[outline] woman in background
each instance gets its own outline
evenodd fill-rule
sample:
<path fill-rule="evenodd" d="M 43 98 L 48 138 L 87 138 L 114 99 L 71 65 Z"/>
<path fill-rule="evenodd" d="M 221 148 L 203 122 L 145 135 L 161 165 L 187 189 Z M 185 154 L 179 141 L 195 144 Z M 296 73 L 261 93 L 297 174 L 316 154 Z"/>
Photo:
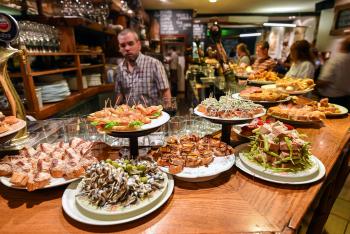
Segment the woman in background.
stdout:
<path fill-rule="evenodd" d="M 350 69 L 349 70 L 350 62 L 350 35 L 341 42 L 340 47 L 338 53 L 332 56 L 325 64 L 322 70 L 316 86 L 320 94 L 324 97 L 328 97 L 330 102 L 344 106 L 350 109 L 350 75 L 349 77 Z"/>
<path fill-rule="evenodd" d="M 309 78 L 313 79 L 314 77 L 315 69 L 313 56 L 309 42 L 305 40 L 295 41 L 294 43 L 291 47 L 290 53 L 292 64 L 290 70 L 286 73 L 285 77 L 300 78 Z"/>
<path fill-rule="evenodd" d="M 238 58 L 237 64 L 242 67 L 246 67 L 250 65 L 250 54 L 248 49 L 247 48 L 246 44 L 242 43 L 241 43 L 237 45 L 236 50 Z"/>

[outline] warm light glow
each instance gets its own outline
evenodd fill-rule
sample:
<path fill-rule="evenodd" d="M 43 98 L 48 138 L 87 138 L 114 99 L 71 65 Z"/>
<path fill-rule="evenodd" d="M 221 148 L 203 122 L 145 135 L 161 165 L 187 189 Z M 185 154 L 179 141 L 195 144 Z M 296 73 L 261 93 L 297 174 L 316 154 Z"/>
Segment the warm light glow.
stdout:
<path fill-rule="evenodd" d="M 261 33 L 248 33 L 244 34 L 240 34 L 239 37 L 254 37 L 261 36 Z"/>
<path fill-rule="evenodd" d="M 213 3 L 217 2 L 217 0 L 209 0 L 209 2 Z"/>
<path fill-rule="evenodd" d="M 267 27 L 296 27 L 296 24 L 292 24 L 280 23 L 264 23 L 263 25 Z"/>
<path fill-rule="evenodd" d="M 133 14 L 133 12 L 130 8 L 127 12 L 129 14 Z"/>
<path fill-rule="evenodd" d="M 304 10 L 307 9 L 314 7 L 314 3 L 306 1 L 305 2 L 304 4 L 299 4 L 296 6 L 280 6 L 270 7 L 272 6 L 267 7 L 257 8 L 256 10 L 257 12 L 266 13 L 279 12 L 279 13 L 298 12 L 306 11 Z"/>

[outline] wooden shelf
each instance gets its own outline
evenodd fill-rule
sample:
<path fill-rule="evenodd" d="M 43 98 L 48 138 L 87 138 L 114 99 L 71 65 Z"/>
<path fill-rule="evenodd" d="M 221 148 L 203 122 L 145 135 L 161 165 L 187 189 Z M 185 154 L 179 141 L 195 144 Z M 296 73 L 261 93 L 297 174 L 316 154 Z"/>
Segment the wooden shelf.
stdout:
<path fill-rule="evenodd" d="M 90 69 L 103 67 L 106 65 L 102 64 L 98 64 L 96 65 L 91 65 L 85 66 L 81 66 L 81 69 Z"/>
<path fill-rule="evenodd" d="M 30 56 L 73 56 L 78 55 L 82 56 L 97 55 L 103 55 L 103 52 L 73 52 L 75 53 L 69 52 L 45 52 L 47 53 L 39 52 L 28 52 L 27 55 Z"/>
<path fill-rule="evenodd" d="M 10 78 L 21 78 L 22 76 L 23 75 L 19 72 L 15 72 L 17 73 L 9 73 Z"/>
<path fill-rule="evenodd" d="M 68 68 L 56 69 L 43 71 L 37 72 L 32 72 L 31 75 L 34 76 L 40 76 L 54 74 L 66 72 L 72 71 L 76 71 L 78 69 L 75 67 L 71 67 L 73 68 Z"/>
<path fill-rule="evenodd" d="M 78 54 L 81 56 L 98 55 L 103 55 L 103 52 L 80 52 Z"/>
<path fill-rule="evenodd" d="M 42 52 L 28 52 L 27 55 L 30 56 L 73 56 L 78 54 L 76 53 L 60 52 L 44 52 L 46 53 Z"/>
<path fill-rule="evenodd" d="M 114 84 L 105 84 L 100 86 L 87 88 L 80 91 L 72 92 L 72 94 L 64 100 L 59 102 L 54 103 L 44 104 L 43 106 L 38 113 L 29 113 L 36 117 L 38 119 L 44 119 L 49 117 L 59 112 L 67 109 L 74 106 L 75 105 L 81 101 L 87 98 L 97 95 L 97 94 L 112 91 L 114 90 Z"/>
<path fill-rule="evenodd" d="M 93 31 L 100 32 L 110 35 L 117 35 L 117 31 L 113 29 L 89 20 L 84 18 L 78 17 L 61 17 L 33 16 L 26 16 L 24 19 L 46 24 L 57 26 L 79 27 L 83 27 Z"/>

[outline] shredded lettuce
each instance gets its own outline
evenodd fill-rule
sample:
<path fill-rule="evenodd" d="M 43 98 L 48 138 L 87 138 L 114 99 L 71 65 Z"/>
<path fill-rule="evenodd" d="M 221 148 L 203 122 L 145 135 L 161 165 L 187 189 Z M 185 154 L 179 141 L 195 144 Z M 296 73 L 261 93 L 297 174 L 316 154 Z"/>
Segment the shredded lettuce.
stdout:
<path fill-rule="evenodd" d="M 161 112 L 156 112 L 152 114 L 152 116 L 157 117 L 159 117 L 161 114 Z"/>
<path fill-rule="evenodd" d="M 133 121 L 129 123 L 129 127 L 141 127 L 144 123 L 140 121 Z"/>
<path fill-rule="evenodd" d="M 99 125 L 99 122 L 95 121 L 94 121 L 90 123 L 91 125 L 95 126 Z"/>
<path fill-rule="evenodd" d="M 108 122 L 104 127 L 106 129 L 110 129 L 115 126 L 118 126 L 119 124 L 119 123 L 115 121 L 110 121 L 112 122 Z"/>

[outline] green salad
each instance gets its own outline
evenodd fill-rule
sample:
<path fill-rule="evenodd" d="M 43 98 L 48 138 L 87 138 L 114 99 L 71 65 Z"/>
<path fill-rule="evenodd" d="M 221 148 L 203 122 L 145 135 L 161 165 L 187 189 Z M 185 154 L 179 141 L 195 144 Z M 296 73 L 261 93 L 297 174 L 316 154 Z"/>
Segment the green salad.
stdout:
<path fill-rule="evenodd" d="M 313 163 L 311 160 L 310 143 L 300 138 L 300 134 L 295 129 L 291 130 L 281 122 L 276 122 L 272 123 L 266 124 L 252 131 L 255 135 L 251 136 L 250 149 L 248 152 L 244 152 L 243 155 L 252 161 L 274 172 L 296 172 L 305 170 L 312 167 Z"/>

